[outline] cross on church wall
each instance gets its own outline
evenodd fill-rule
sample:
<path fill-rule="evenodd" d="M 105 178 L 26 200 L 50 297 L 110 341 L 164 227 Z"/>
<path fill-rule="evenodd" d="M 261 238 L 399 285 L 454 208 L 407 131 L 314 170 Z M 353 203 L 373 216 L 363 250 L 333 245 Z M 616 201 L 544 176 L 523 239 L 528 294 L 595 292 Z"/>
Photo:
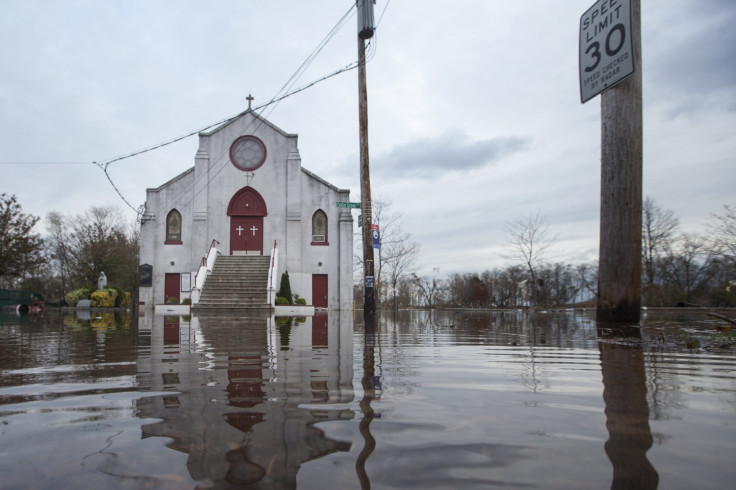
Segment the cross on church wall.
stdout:
<path fill-rule="evenodd" d="M 250 230 L 252 231 L 253 235 L 254 237 L 256 233 L 256 232 L 258 229 L 254 224 Z"/>
<path fill-rule="evenodd" d="M 245 229 L 243 228 L 241 228 L 243 227 L 239 225 L 236 229 L 238 232 L 238 236 L 241 236 L 241 232 Z"/>

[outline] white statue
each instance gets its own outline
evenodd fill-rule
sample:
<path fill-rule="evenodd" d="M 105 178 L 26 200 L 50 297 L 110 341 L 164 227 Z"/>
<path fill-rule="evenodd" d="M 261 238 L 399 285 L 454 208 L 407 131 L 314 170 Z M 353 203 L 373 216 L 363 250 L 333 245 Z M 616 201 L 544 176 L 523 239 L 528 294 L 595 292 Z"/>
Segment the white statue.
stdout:
<path fill-rule="evenodd" d="M 98 279 L 98 290 L 101 290 L 105 288 L 107 284 L 107 279 L 105 274 L 103 270 L 100 275 Z"/>

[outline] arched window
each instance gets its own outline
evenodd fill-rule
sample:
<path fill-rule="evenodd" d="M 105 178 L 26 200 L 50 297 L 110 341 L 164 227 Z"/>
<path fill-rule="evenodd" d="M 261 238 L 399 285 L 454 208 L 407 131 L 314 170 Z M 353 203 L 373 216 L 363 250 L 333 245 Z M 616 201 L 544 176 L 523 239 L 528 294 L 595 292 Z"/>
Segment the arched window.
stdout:
<path fill-rule="evenodd" d="M 318 210 L 313 214 L 312 221 L 312 245 L 328 245 L 327 221 L 327 217 L 324 211 Z"/>
<path fill-rule="evenodd" d="M 175 208 L 168 213 L 166 220 L 166 244 L 182 244 L 182 222 L 181 215 Z"/>

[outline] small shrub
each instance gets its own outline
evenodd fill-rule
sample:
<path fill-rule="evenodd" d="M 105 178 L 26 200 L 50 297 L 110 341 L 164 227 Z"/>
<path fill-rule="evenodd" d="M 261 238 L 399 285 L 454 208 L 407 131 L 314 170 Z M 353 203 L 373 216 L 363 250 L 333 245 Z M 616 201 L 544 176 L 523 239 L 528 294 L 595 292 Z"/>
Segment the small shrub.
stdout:
<path fill-rule="evenodd" d="M 190 305 L 191 303 L 191 299 L 189 297 L 185 297 L 187 298 L 182 299 L 181 304 L 184 305 Z"/>
<path fill-rule="evenodd" d="M 97 308 L 109 308 L 114 307 L 115 299 L 113 295 L 108 293 L 108 290 L 102 290 L 100 291 L 96 291 L 91 294 L 91 306 Z"/>
<path fill-rule="evenodd" d="M 281 296 L 277 296 L 275 299 L 275 304 L 278 305 L 288 305 L 290 304 L 288 300 L 285 298 Z"/>
<path fill-rule="evenodd" d="M 65 299 L 68 305 L 75 308 L 79 301 L 83 299 L 90 299 L 90 293 L 89 289 L 85 288 L 79 288 L 69 292 L 65 295 Z"/>
<path fill-rule="evenodd" d="M 124 297 L 125 293 L 123 289 L 117 286 L 112 286 L 106 289 L 114 290 L 116 292 L 115 301 L 115 307 L 121 307 L 124 300 Z"/>
<path fill-rule="evenodd" d="M 295 301 L 295 304 L 304 305 L 306 305 L 306 299 L 301 297 L 297 297 Z"/>
<path fill-rule="evenodd" d="M 166 299 L 166 304 L 179 304 L 179 302 L 177 298 L 173 297 L 170 297 Z"/>
<path fill-rule="evenodd" d="M 118 300 L 117 302 L 118 293 L 118 289 L 119 289 L 122 294 L 122 289 L 113 287 L 107 288 L 107 287 L 102 290 L 102 291 L 106 293 L 113 298 L 113 307 L 118 305 Z"/>
<path fill-rule="evenodd" d="M 124 308 L 128 308 L 130 306 L 131 302 L 131 296 L 129 292 L 124 292 L 124 294 L 123 298 L 120 303 L 120 307 Z"/>

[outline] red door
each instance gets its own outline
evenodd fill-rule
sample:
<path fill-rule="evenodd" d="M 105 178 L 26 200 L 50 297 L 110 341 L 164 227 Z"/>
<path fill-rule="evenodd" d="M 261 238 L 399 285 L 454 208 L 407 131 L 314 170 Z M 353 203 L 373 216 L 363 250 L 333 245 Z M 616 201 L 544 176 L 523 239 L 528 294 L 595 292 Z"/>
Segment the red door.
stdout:
<path fill-rule="evenodd" d="M 176 273 L 165 273 L 165 295 L 164 302 L 168 303 L 171 298 L 175 299 L 178 305 L 180 297 L 180 274 Z"/>
<path fill-rule="evenodd" d="M 263 217 L 241 216 L 231 216 L 230 221 L 230 245 L 231 255 L 235 252 L 245 252 L 263 254 Z"/>
<path fill-rule="evenodd" d="M 326 275 L 316 274 L 312 276 L 312 303 L 314 307 L 321 308 L 328 308 L 328 276 Z"/>

